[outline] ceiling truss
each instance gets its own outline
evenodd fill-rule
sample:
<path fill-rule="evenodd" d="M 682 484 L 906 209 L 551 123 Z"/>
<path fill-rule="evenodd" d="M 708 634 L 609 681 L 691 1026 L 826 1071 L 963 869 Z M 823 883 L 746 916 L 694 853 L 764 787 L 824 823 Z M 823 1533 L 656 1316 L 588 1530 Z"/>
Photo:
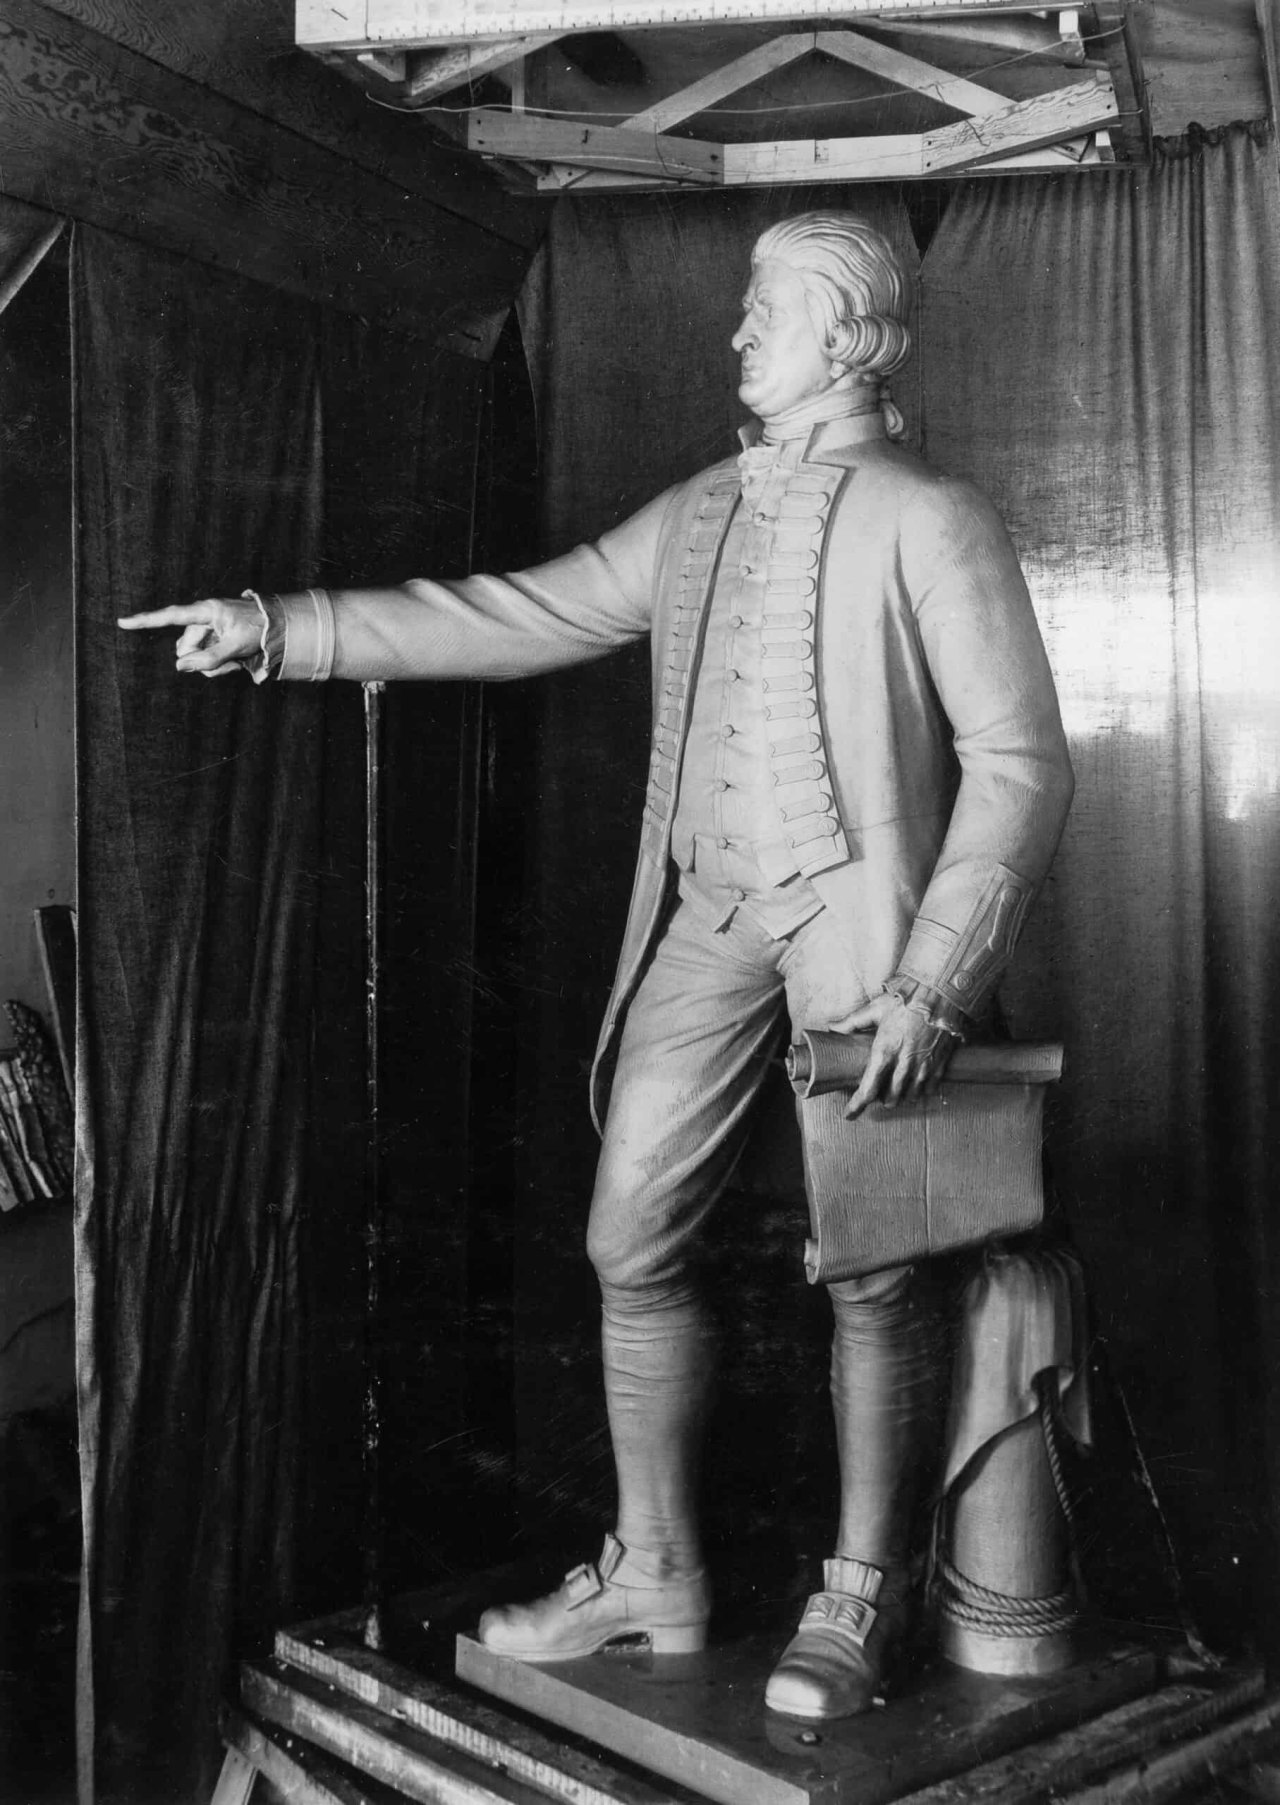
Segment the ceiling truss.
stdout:
<path fill-rule="evenodd" d="M 1146 149 L 1139 67 L 1126 25 L 1124 0 L 1103 0 L 1091 8 L 929 3 L 873 8 L 843 0 L 840 17 L 799 13 L 791 0 L 778 32 L 629 115 L 606 124 L 587 109 L 575 116 L 529 104 L 527 75 L 532 59 L 581 27 L 578 16 L 591 0 L 363 0 L 364 26 L 381 34 L 334 41 L 335 10 L 328 0 L 297 0 L 298 42 L 407 106 L 425 108 L 496 76 L 508 92 L 505 103 L 458 107 L 432 118 L 516 185 L 541 191 L 753 187 L 821 181 L 910 180 L 1034 169 L 1063 171 L 1140 158 Z M 923 130 L 724 141 L 697 124 L 743 91 L 816 57 L 874 79 L 887 95 L 896 92 L 956 114 L 955 120 Z M 680 13 L 713 8 L 718 23 L 761 25 L 775 0 L 613 0 L 589 14 L 595 28 L 692 32 L 706 21 Z M 947 63 L 947 46 L 1062 65 L 1061 77 L 1043 91 L 1016 100 Z M 440 35 L 466 26 L 471 34 L 443 43 Z M 524 18 L 538 29 L 511 31 Z M 859 26 L 891 35 L 890 44 Z"/>

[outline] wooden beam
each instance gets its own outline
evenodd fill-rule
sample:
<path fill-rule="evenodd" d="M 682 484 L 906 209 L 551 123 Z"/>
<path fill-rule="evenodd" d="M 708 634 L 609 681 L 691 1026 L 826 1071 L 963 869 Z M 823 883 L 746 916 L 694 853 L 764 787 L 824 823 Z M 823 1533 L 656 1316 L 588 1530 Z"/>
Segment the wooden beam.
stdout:
<path fill-rule="evenodd" d="M 522 249 L 439 211 L 316 146 L 114 44 L 33 0 L 6 0 L 0 19 L 0 185 L 16 197 L 150 244 L 246 275 L 292 294 L 375 319 L 485 357 L 525 268 Z"/>
<path fill-rule="evenodd" d="M 517 159 L 567 163 L 621 173 L 651 175 L 674 182 L 713 185 L 720 181 L 724 152 L 720 145 L 621 128 L 591 126 L 574 121 L 513 114 L 496 109 L 473 109 L 468 115 L 467 147 L 482 154 Z"/>
<path fill-rule="evenodd" d="M 372 84 L 388 102 L 379 106 L 369 96 L 367 79 L 344 57 L 336 69 L 295 47 L 293 0 L 143 0 L 44 0 L 51 9 L 123 47 L 344 158 L 348 162 L 417 197 L 424 214 L 451 213 L 517 245 L 533 247 L 545 228 L 545 206 L 505 194 L 487 167 L 464 152 L 436 143 L 424 131 L 422 121 L 395 110 L 395 94 L 380 82 Z M 359 0 L 337 0 L 347 11 Z"/>
<path fill-rule="evenodd" d="M 731 61 L 625 121 L 627 129 L 662 131 L 699 113 L 815 50 L 818 33 L 802 32 L 776 38 Z"/>
<path fill-rule="evenodd" d="M 297 0 L 297 43 L 314 51 L 376 48 L 428 48 L 454 42 L 518 35 L 523 31 L 557 30 L 565 33 L 650 26 L 757 24 L 830 19 L 830 9 L 798 0 L 611 0 L 603 7 L 600 0 L 343 0 L 340 7 L 327 0 Z M 1027 10 L 1026 0 L 947 0 L 944 8 L 935 0 L 902 0 L 887 9 L 881 0 L 840 0 L 840 15 L 918 14 L 929 18 L 944 10 L 956 14 Z"/>
<path fill-rule="evenodd" d="M 1004 111 L 1010 103 L 1006 98 L 971 81 L 874 41 L 854 30 L 819 30 L 815 35 L 815 48 L 827 55 L 880 77 L 895 86 L 911 90 L 965 115 L 973 117 L 989 116 Z"/>
<path fill-rule="evenodd" d="M 725 186 L 771 185 L 792 182 L 883 180 L 912 179 L 923 174 L 923 137 L 920 133 L 811 140 L 789 140 L 725 145 Z"/>
<path fill-rule="evenodd" d="M 961 169 L 1032 150 L 1111 125 L 1118 116 L 1116 97 L 1109 78 L 1103 77 L 1030 99 L 1009 107 L 1003 114 L 979 120 L 968 120 L 924 134 L 923 175 Z"/>
<path fill-rule="evenodd" d="M 1012 52 L 1021 58 L 1064 63 L 1079 63 L 1084 53 L 1063 42 L 1053 21 L 1031 17 L 1004 19 L 994 16 L 970 20 L 926 16 L 914 19 L 897 18 L 883 22 L 883 27 L 897 35 L 918 34 L 940 42 L 952 42 Z"/>
<path fill-rule="evenodd" d="M 663 131 L 813 52 L 817 35 L 806 31 L 776 38 L 743 55 L 622 122 L 622 129 Z M 540 191 L 561 191 L 582 185 L 583 171 L 565 167 L 539 182 Z"/>
<path fill-rule="evenodd" d="M 1131 11 L 1122 0 L 1095 0 L 1093 15 L 1117 99 L 1120 114 L 1114 132 L 1126 161 L 1141 162 L 1148 160 L 1151 154 L 1150 110 L 1147 103 L 1140 50 L 1133 28 Z M 1269 0 L 1256 0 L 1261 9 Z"/>
<path fill-rule="evenodd" d="M 369 50 L 356 53 L 356 63 L 389 83 L 398 84 L 405 82 L 407 72 L 407 53 L 376 50 Z"/>
<path fill-rule="evenodd" d="M 816 49 L 901 87 L 931 98 L 969 117 L 991 117 L 1008 110 L 1010 100 L 980 85 L 866 38 L 860 33 L 847 30 L 822 30 L 815 34 Z M 1060 147 L 1056 154 L 1064 160 L 1078 161 L 1084 150 L 1083 144 L 1072 151 Z"/>
<path fill-rule="evenodd" d="M 728 186 L 797 182 L 917 179 L 1022 157 L 1060 138 L 1100 128 L 1115 116 L 1115 100 L 1109 82 L 1085 84 L 1007 107 L 1002 115 L 962 122 L 929 133 L 817 140 L 793 140 L 725 146 L 724 182 Z"/>
<path fill-rule="evenodd" d="M 460 44 L 435 52 L 426 52 L 413 59 L 404 86 L 403 99 L 420 104 L 438 95 L 516 62 L 557 40 L 561 34 L 549 32 L 476 44 Z"/>
<path fill-rule="evenodd" d="M 1280 132 L 1280 0 L 1255 0 L 1256 14 L 1261 44 L 1269 117 L 1273 132 Z"/>

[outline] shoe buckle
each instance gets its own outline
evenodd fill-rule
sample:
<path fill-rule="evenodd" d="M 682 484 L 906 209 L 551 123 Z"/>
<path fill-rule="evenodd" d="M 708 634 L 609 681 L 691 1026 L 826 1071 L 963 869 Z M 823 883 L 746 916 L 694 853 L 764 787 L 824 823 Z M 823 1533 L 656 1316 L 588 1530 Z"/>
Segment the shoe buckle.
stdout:
<path fill-rule="evenodd" d="M 864 1600 L 845 1594 L 818 1593 L 810 1598 L 803 1620 L 805 1624 L 820 1624 L 860 1647 L 864 1646 L 878 1614 L 874 1606 Z"/>
<path fill-rule="evenodd" d="M 567 1595 L 566 1609 L 572 1610 L 599 1595 L 604 1589 L 604 1583 L 594 1563 L 583 1563 L 565 1576 L 564 1590 Z"/>

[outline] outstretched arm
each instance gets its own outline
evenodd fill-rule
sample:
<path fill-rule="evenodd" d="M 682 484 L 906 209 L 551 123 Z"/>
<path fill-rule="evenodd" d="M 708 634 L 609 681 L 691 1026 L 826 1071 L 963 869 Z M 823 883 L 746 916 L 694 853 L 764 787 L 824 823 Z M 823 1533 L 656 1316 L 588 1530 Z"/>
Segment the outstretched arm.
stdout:
<path fill-rule="evenodd" d="M 126 617 L 119 623 L 128 630 L 181 626 L 176 668 L 212 676 L 262 663 L 268 640 L 281 642 L 273 673 L 287 680 L 440 678 L 502 680 L 587 662 L 648 633 L 659 538 L 670 491 L 600 538 L 548 563 L 508 576 L 474 576 L 456 581 L 417 579 L 384 588 L 317 589 L 274 597 L 215 598 Z"/>

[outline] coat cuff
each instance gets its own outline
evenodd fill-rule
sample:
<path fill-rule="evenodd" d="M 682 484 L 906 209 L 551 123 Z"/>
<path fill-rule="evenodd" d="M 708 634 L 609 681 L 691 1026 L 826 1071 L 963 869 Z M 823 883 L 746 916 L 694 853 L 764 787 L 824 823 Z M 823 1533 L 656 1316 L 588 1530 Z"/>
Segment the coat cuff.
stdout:
<path fill-rule="evenodd" d="M 1035 891 L 1035 885 L 1007 868 L 998 865 L 964 924 L 956 929 L 922 912 L 916 920 L 898 968 L 898 976 L 913 979 L 971 1018 L 981 1015 L 1011 957 Z"/>
<path fill-rule="evenodd" d="M 327 589 L 313 588 L 302 592 L 280 594 L 271 599 L 279 610 L 283 625 L 283 644 L 279 656 L 278 677 L 286 681 L 326 681 L 332 674 L 336 648 L 336 615 L 332 596 Z"/>
<path fill-rule="evenodd" d="M 259 646 L 254 655 L 242 661 L 242 667 L 256 684 L 261 684 L 276 672 L 280 664 L 284 641 L 284 620 L 278 597 L 271 595 L 264 596 L 251 589 L 241 591 L 241 599 L 253 601 L 256 605 L 260 620 Z"/>

